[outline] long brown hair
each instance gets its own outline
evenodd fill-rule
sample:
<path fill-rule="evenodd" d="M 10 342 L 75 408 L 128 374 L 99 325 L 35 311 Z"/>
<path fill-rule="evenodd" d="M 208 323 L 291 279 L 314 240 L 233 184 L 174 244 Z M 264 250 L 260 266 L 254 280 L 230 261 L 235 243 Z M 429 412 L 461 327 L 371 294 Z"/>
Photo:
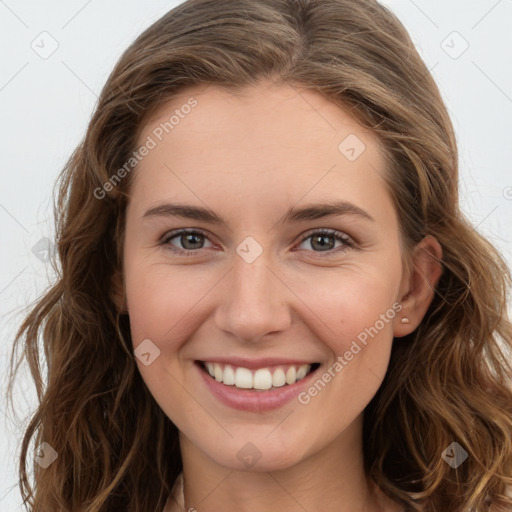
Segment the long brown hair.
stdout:
<path fill-rule="evenodd" d="M 11 358 L 10 393 L 20 363 L 27 358 L 40 402 L 23 437 L 20 461 L 20 487 L 24 499 L 34 512 L 160 511 L 182 466 L 176 428 L 155 402 L 136 368 L 127 316 L 114 307 L 112 277 L 120 272 L 127 194 L 136 169 L 111 186 L 104 186 L 132 156 L 141 129 L 149 115 L 188 86 L 216 84 L 235 90 L 263 79 L 309 87 L 344 108 L 379 137 L 386 151 L 389 173 L 386 179 L 398 213 L 406 253 L 428 233 L 437 238 L 443 248 L 443 271 L 432 303 L 419 328 L 394 345 L 389 368 L 382 386 L 364 412 L 364 455 L 367 474 L 385 493 L 411 510 L 429 512 L 510 511 L 512 506 L 512 405 L 510 351 L 512 347 L 512 327 L 507 318 L 506 304 L 510 273 L 499 252 L 466 221 L 458 206 L 458 156 L 452 125 L 437 87 L 401 22 L 386 8 L 372 0 L 189 0 L 172 10 L 141 34 L 123 54 L 103 89 L 86 134 L 62 171 L 55 207 L 58 255 L 58 280 L 32 308 L 18 331 Z M 48 443 L 59 455 L 46 470 L 33 462 L 31 443 Z M 467 451 L 468 459 L 455 470 L 442 459 L 442 452 L 454 441 Z M 27 461 L 34 464 L 33 485 L 27 477 Z M 43 377 L 38 357 L 43 356 L 49 369 Z M 15 351 L 21 343 L 24 355 L 15 363 Z"/>

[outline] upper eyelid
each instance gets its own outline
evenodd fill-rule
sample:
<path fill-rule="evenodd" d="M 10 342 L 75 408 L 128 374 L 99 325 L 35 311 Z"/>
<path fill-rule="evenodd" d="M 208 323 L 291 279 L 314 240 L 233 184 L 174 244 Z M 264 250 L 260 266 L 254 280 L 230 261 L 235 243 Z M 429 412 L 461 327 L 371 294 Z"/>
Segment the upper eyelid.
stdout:
<path fill-rule="evenodd" d="M 161 242 L 165 242 L 180 235 L 193 234 L 198 234 L 202 235 L 206 238 L 210 239 L 210 236 L 208 232 L 198 228 L 182 228 L 166 232 L 161 238 Z"/>

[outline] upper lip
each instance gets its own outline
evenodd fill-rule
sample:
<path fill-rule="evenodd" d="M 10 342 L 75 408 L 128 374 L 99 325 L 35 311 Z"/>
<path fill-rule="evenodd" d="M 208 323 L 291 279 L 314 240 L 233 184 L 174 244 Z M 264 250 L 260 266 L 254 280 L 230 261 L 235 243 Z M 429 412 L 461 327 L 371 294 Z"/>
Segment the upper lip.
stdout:
<path fill-rule="evenodd" d="M 273 358 L 269 357 L 256 359 L 252 358 L 230 357 L 231 358 L 221 357 L 214 357 L 202 359 L 199 361 L 228 365 L 250 369 L 254 369 L 278 366 L 301 366 L 307 364 L 313 364 L 318 361 L 310 361 L 286 358 Z"/>

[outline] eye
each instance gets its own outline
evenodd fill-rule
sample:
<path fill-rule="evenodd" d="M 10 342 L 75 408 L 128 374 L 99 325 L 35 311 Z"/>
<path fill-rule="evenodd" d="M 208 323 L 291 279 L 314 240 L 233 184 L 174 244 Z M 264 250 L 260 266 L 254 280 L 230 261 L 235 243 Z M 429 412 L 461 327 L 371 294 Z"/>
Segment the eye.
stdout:
<path fill-rule="evenodd" d="M 310 238 L 309 246 L 313 252 L 329 252 L 328 256 L 341 251 L 344 251 L 355 248 L 355 242 L 347 235 L 338 231 L 329 229 L 321 229 L 310 232 L 303 237 L 300 245 L 304 244 Z M 342 243 L 341 247 L 333 248 L 337 240 Z"/>
<path fill-rule="evenodd" d="M 208 238 L 206 236 L 203 232 L 196 230 L 187 230 L 183 229 L 175 232 L 172 232 L 165 236 L 161 243 L 163 245 L 170 250 L 179 254 L 188 255 L 198 251 L 196 249 L 203 249 L 204 240 Z M 182 246 L 177 248 L 170 242 L 176 238 Z"/>

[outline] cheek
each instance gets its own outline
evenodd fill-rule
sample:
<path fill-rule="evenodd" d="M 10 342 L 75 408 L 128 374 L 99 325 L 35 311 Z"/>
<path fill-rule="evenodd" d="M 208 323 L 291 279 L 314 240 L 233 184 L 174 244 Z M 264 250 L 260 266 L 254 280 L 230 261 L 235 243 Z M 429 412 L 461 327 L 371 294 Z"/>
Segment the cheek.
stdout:
<path fill-rule="evenodd" d="M 314 288 L 303 282 L 303 293 L 310 289 L 308 306 L 315 312 L 317 330 L 314 335 L 330 350 L 332 359 L 322 370 L 315 381 L 298 397 L 300 404 L 304 406 L 304 413 L 313 418 L 322 417 L 326 425 L 320 428 L 317 442 L 346 428 L 350 422 L 360 414 L 378 390 L 387 371 L 393 340 L 393 324 L 398 317 L 401 306 L 396 301 L 399 275 L 390 268 L 388 273 L 367 271 L 360 273 L 354 272 L 328 280 Z"/>
<path fill-rule="evenodd" d="M 181 347 L 187 342 L 197 322 L 197 305 L 210 287 L 206 287 L 204 281 L 198 281 L 198 287 L 193 286 L 190 277 L 190 272 L 160 264 L 156 265 L 143 260 L 128 259 L 125 263 L 125 283 L 132 341 L 134 349 L 148 339 L 158 347 L 159 352 L 156 358 L 152 352 L 150 364 L 146 365 L 136 358 L 138 369 L 153 397 L 162 409 L 178 428 L 187 431 L 193 428 L 200 428 L 208 429 L 208 418 L 198 414 L 197 407 L 187 391 L 190 387 L 187 380 L 189 368 L 181 364 L 179 357 Z"/>
<path fill-rule="evenodd" d="M 400 307 L 396 300 L 400 276 L 399 269 L 389 268 L 384 273 L 381 268 L 348 268 L 325 275 L 319 274 L 295 280 L 294 292 L 301 297 L 307 298 L 304 302 L 303 313 L 311 319 L 307 324 L 318 326 L 317 337 L 330 347 L 335 354 L 340 355 L 349 350 L 353 341 L 358 341 L 361 346 L 367 346 L 372 339 L 391 339 L 392 325 Z"/>
<path fill-rule="evenodd" d="M 195 308 L 210 288 L 205 281 L 197 276 L 193 277 L 190 269 L 169 268 L 165 265 L 150 265 L 135 261 L 132 265 L 128 262 L 126 266 L 126 291 L 128 308 L 133 341 L 135 345 L 145 338 L 153 339 L 160 344 L 165 340 L 166 345 L 178 343 L 179 333 L 195 313 Z"/>

